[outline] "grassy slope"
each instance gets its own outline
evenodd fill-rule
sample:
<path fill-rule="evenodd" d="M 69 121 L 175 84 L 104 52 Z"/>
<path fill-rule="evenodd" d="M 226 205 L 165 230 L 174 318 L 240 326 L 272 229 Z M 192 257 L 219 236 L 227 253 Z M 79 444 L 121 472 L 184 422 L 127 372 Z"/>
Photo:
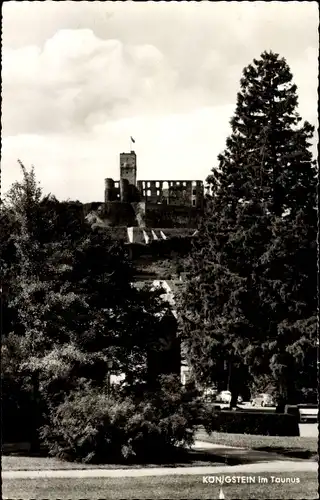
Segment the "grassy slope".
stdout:
<path fill-rule="evenodd" d="M 197 498 L 206 499 L 218 498 L 220 486 L 216 484 L 203 484 L 203 476 L 164 476 L 160 477 L 122 478 L 98 478 L 74 479 L 70 478 L 64 479 L 30 479 L 4 480 L 2 485 L 3 491 L 3 498 L 22 498 L 49 499 L 66 498 L 71 499 L 88 498 L 92 500 L 100 498 L 106 498 L 110 500 L 123 499 L 161 499 L 165 498 L 172 499 L 193 499 Z M 268 478 L 268 484 L 258 483 L 257 473 L 255 475 L 257 483 L 252 484 L 227 484 L 222 487 L 226 499 L 238 498 L 243 499 L 318 499 L 318 487 L 317 474 L 313 472 L 303 472 L 303 474 L 295 473 L 280 473 L 276 474 L 262 473 L 258 475 Z M 300 484 L 271 484 L 271 475 L 284 478 L 300 478 Z M 242 476 L 248 477 L 248 473 Z"/>

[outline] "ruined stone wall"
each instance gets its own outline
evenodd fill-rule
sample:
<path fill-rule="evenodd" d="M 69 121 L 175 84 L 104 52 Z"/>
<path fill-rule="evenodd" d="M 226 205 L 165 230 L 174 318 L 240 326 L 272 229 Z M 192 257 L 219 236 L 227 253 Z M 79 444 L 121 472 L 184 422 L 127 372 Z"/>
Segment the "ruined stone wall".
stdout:
<path fill-rule="evenodd" d="M 114 201 L 116 202 L 109 202 L 105 203 L 105 207 L 103 215 L 103 219 L 107 226 L 135 226 L 137 225 L 135 213 L 133 206 L 129 203 L 120 202 Z"/>
<path fill-rule="evenodd" d="M 108 201 L 104 203 L 98 202 L 90 203 L 83 205 L 84 216 L 91 212 L 97 212 L 99 216 L 107 226 L 119 226 L 147 228 L 197 228 L 203 213 L 202 209 L 184 205 L 169 205 L 157 203 L 136 202 Z"/>
<path fill-rule="evenodd" d="M 105 197 L 105 203 L 109 202 L 110 201 L 120 201 L 120 181 L 115 181 L 111 178 L 107 178 L 106 180 L 105 178 L 105 194 L 104 199 Z"/>
<path fill-rule="evenodd" d="M 145 220 L 146 227 L 152 227 L 156 228 L 161 227 L 167 228 L 182 227 L 197 228 L 203 213 L 202 209 L 197 209 L 193 207 L 157 204 L 146 203 Z"/>
<path fill-rule="evenodd" d="M 156 180 L 152 181 L 148 180 L 142 180 L 136 183 L 142 199 L 148 203 L 155 203 L 160 204 L 189 206 L 197 208 L 202 208 L 204 195 L 203 182 L 198 180 L 194 181 L 188 180 L 170 181 Z"/>
<path fill-rule="evenodd" d="M 120 181 L 115 181 L 110 178 L 105 179 L 105 202 L 117 201 L 128 202 L 136 202 L 140 201 L 149 204 L 158 204 L 190 207 L 195 208 L 202 209 L 204 204 L 204 189 L 202 181 L 138 181 L 136 186 L 129 181 L 130 174 L 126 177 L 121 177 Z"/>
<path fill-rule="evenodd" d="M 83 211 L 84 217 L 86 217 L 89 213 L 93 211 L 96 211 L 101 208 L 100 207 L 104 210 L 104 204 L 101 202 L 91 202 L 89 203 L 81 204 L 81 208 Z"/>

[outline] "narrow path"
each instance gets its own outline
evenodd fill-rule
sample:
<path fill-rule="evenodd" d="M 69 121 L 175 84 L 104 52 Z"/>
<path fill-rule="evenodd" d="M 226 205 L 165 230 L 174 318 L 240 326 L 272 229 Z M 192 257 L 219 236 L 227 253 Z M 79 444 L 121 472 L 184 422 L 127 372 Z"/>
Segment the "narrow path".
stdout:
<path fill-rule="evenodd" d="M 260 463 L 258 462 L 291 461 L 296 462 L 305 460 L 305 458 L 286 456 L 271 450 L 266 450 L 252 449 L 209 443 L 200 441 L 196 441 L 193 447 L 193 451 L 204 452 L 209 456 L 210 456 L 213 462 L 219 462 L 222 464 L 236 466 L 234 465 Z"/>
<path fill-rule="evenodd" d="M 244 473 L 248 473 L 252 474 L 262 472 L 303 472 L 305 471 L 318 472 L 318 462 L 311 462 L 276 461 L 272 462 L 263 462 L 252 464 L 246 464 L 234 466 L 213 466 L 191 467 L 173 467 L 138 469 L 116 469 L 112 470 L 102 469 L 72 470 L 51 470 L 29 471 L 2 471 L 2 479 L 16 479 L 61 478 L 82 478 L 105 477 L 132 477 L 155 476 L 180 475 L 209 475 L 225 473 L 225 474 Z"/>
<path fill-rule="evenodd" d="M 214 450 L 215 449 L 244 449 L 246 448 L 235 446 L 226 445 L 220 444 L 216 444 L 209 442 L 196 440 L 191 448 L 195 450 L 210 449 Z"/>

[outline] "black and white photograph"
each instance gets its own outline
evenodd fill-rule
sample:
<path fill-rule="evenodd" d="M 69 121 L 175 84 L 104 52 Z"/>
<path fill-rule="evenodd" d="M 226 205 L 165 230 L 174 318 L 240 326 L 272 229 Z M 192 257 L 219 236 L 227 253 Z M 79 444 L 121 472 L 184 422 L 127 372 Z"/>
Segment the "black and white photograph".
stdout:
<path fill-rule="evenodd" d="M 1 450 L 2 498 L 6 500 L 239 499 L 318 499 L 318 396 L 319 372 L 318 290 L 318 157 L 319 7 L 316 1 L 50 1 L 4 1 L 2 5 L 0 261 L 1 319 Z"/>

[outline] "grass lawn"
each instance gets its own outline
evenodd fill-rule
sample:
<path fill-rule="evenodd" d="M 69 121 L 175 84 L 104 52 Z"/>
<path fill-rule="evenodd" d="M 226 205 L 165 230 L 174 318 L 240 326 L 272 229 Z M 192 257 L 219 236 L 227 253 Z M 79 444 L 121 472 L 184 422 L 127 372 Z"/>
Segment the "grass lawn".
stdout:
<path fill-rule="evenodd" d="M 30 498 L 37 499 L 49 499 L 66 498 L 71 499 L 90 498 L 90 500 L 105 498 L 109 500 L 124 499 L 182 499 L 208 499 L 219 498 L 220 484 L 203 484 L 203 476 L 189 476 L 173 476 L 130 478 L 92 478 L 78 479 L 72 478 L 58 479 L 15 479 L 3 480 L 2 486 L 4 499 Z M 243 474 L 239 477 L 255 478 L 255 483 L 247 484 L 223 484 L 223 491 L 226 499 L 301 499 L 318 499 L 318 481 L 316 472 L 290 473 L 262 473 L 253 475 Z M 294 481 L 299 477 L 300 483 L 272 484 L 271 476 L 285 478 Z M 259 483 L 258 477 L 267 478 L 268 484 Z"/>
<path fill-rule="evenodd" d="M 314 437 L 288 436 L 289 437 L 271 436 L 265 436 L 214 432 L 210 435 L 207 434 L 204 429 L 199 429 L 196 435 L 196 439 L 199 440 L 212 443 L 258 450 L 272 451 L 298 457 L 300 452 L 300 458 L 303 458 L 303 453 L 307 459 L 317 455 L 318 447 L 318 439 Z"/>
<path fill-rule="evenodd" d="M 99 465 L 70 462 L 60 460 L 55 458 L 31 456 L 26 453 L 23 455 L 2 455 L 2 470 L 41 470 L 86 469 L 99 468 L 104 469 L 135 468 L 152 468 L 162 466 L 173 467 L 206 466 L 225 463 L 225 459 L 223 455 L 215 454 L 213 450 L 209 452 L 190 450 L 182 450 L 171 454 L 169 459 L 155 459 L 153 463 L 129 464 L 105 464 Z M 313 437 L 287 437 L 265 436 L 246 435 L 240 434 L 218 433 L 207 434 L 203 428 L 199 428 L 195 438 L 198 440 L 231 446 L 235 446 L 255 450 L 275 452 L 285 457 L 314 460 L 317 458 L 318 442 L 317 438 Z"/>
<path fill-rule="evenodd" d="M 171 460 L 157 460 L 153 463 L 129 464 L 104 464 L 100 465 L 90 464 L 85 464 L 77 462 L 69 462 L 60 460 L 56 458 L 46 457 L 28 456 L 14 455 L 2 456 L 2 470 L 64 470 L 75 469 L 79 470 L 84 469 L 131 469 L 165 467 L 179 467 L 202 466 L 221 465 L 221 462 L 217 462 L 217 457 L 213 458 L 208 453 L 191 450 L 182 450 L 171 456 Z"/>

